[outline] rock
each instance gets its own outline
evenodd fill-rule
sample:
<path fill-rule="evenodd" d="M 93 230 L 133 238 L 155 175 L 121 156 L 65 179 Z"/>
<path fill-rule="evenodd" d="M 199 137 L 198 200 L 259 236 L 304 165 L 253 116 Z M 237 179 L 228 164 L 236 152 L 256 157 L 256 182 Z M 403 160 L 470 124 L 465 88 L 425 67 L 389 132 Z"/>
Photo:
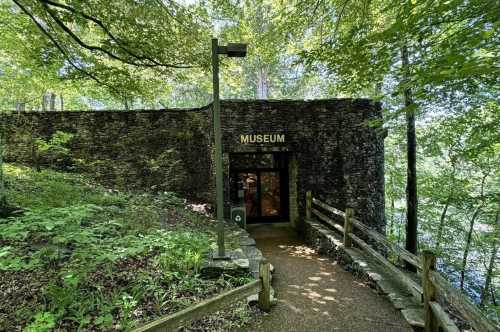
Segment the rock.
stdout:
<path fill-rule="evenodd" d="M 241 249 L 237 249 L 235 250 L 231 250 L 226 252 L 230 259 L 224 260 L 214 260 L 213 257 L 214 251 L 210 258 L 205 261 L 200 270 L 201 275 L 206 278 L 216 278 L 223 274 L 227 274 L 235 276 L 241 275 L 250 272 L 250 265 L 249 261 Z"/>
<path fill-rule="evenodd" d="M 255 240 L 253 238 L 249 237 L 241 237 L 240 240 L 240 246 L 255 246 L 256 244 Z"/>
<path fill-rule="evenodd" d="M 412 309 L 407 309 L 401 310 L 401 312 L 406 320 L 412 327 L 423 328 L 425 324 L 424 314 L 424 310 L 422 309 L 410 308 Z"/>
<path fill-rule="evenodd" d="M 258 294 L 254 294 L 247 297 L 247 304 L 250 305 L 254 305 L 258 303 Z M 275 292 L 273 288 L 271 287 L 270 291 L 271 297 L 271 305 L 276 305 L 277 303 L 277 299 L 275 296 Z"/>

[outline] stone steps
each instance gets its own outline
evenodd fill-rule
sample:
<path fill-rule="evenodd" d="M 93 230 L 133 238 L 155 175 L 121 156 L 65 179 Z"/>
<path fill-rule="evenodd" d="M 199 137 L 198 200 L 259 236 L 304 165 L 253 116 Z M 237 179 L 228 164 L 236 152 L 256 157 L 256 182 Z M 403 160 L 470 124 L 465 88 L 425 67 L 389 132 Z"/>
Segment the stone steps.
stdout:
<path fill-rule="evenodd" d="M 406 309 L 402 310 L 401 311 L 404 317 L 411 326 L 418 331 L 423 330 L 425 323 L 425 321 L 424 316 L 425 318 L 424 309 L 422 308 L 414 308 L 410 309 Z"/>
<path fill-rule="evenodd" d="M 264 257 L 261 251 L 256 247 L 256 243 L 254 239 L 249 236 L 245 230 L 241 230 L 239 242 L 240 246 L 242 250 L 249 262 L 249 270 L 252 275 L 255 279 L 259 278 L 259 266 L 261 261 Z M 258 301 L 258 294 L 254 294 L 247 297 L 247 303 L 250 305 L 255 305 Z M 275 292 L 272 286 L 270 291 L 271 295 L 271 304 L 276 304 L 277 300 L 275 296 Z M 274 266 L 270 263 L 271 281 L 272 281 L 274 270 Z"/>

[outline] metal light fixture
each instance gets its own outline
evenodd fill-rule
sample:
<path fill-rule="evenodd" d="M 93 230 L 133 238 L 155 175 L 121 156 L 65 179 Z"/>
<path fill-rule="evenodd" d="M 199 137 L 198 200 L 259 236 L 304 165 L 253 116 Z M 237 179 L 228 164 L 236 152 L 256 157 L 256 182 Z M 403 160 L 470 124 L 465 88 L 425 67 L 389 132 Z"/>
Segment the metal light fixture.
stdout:
<path fill-rule="evenodd" d="M 215 156 L 216 186 L 217 224 L 217 245 L 218 247 L 217 256 L 214 255 L 213 259 L 228 259 L 225 252 L 224 229 L 224 212 L 223 189 L 223 170 L 222 145 L 220 111 L 219 86 L 219 54 L 224 54 L 230 57 L 245 57 L 247 53 L 247 45 L 240 43 L 230 43 L 226 46 L 218 45 L 218 39 L 212 38 L 212 57 L 213 79 L 213 116 L 214 134 Z"/>
<path fill-rule="evenodd" d="M 230 43 L 226 46 L 218 46 L 218 54 L 225 54 L 229 57 L 245 57 L 247 53 L 247 44 L 241 43 Z"/>

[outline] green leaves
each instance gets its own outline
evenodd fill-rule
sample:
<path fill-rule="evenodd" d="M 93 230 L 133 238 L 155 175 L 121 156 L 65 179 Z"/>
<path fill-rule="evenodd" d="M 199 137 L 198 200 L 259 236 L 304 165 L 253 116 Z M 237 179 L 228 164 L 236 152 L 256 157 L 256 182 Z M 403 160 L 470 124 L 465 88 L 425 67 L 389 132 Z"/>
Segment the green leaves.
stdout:
<path fill-rule="evenodd" d="M 65 96 L 83 92 L 77 89 L 85 86 L 87 96 L 110 98 L 121 103 L 128 103 L 135 98 L 152 101 L 166 79 L 178 77 L 188 68 L 208 68 L 210 59 L 209 47 L 210 27 L 205 8 L 198 4 L 187 4 L 174 1 L 84 1 L 14 0 L 0 2 L 0 19 L 4 24 L 0 25 L 0 31 L 3 36 L 0 49 L 0 67 L 4 75 L 0 79 L 9 85 L 1 85 L 10 102 L 9 109 L 18 103 L 20 107 L 37 107 L 42 94 L 48 91 L 59 93 L 63 90 Z M 69 106 L 86 103 L 69 97 Z M 68 84 L 68 80 L 77 85 L 76 89 Z"/>
<path fill-rule="evenodd" d="M 47 332 L 52 331 L 52 330 L 55 326 L 56 322 L 56 318 L 52 313 L 48 312 L 41 312 L 43 313 L 39 313 L 35 316 L 35 320 L 22 331 L 25 332 Z"/>
<path fill-rule="evenodd" d="M 71 330 L 129 330 L 138 322 L 179 309 L 232 285 L 228 283 L 223 285 L 217 280 L 203 280 L 197 275 L 205 253 L 210 247 L 210 228 L 206 218 L 186 209 L 186 202 L 172 193 L 166 192 L 157 195 L 147 194 L 126 194 L 102 188 L 84 176 L 44 170 L 40 173 L 24 167 L 7 164 L 6 175 L 13 202 L 23 206 L 24 214 L 0 220 L 0 270 L 2 274 L 2 286 L 12 287 L 14 294 L 0 305 L 5 318 L 2 322 L 9 331 L 24 325 L 27 331 L 49 331 L 56 327 Z M 21 299 L 12 306 L 13 297 Z M 169 223 L 162 228 L 159 220 Z"/>

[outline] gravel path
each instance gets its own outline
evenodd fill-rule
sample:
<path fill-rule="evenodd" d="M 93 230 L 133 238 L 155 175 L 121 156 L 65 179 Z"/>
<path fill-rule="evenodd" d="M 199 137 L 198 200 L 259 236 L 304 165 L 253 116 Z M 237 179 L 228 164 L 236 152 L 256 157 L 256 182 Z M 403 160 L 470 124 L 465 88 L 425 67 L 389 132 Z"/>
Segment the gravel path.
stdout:
<path fill-rule="evenodd" d="M 266 225 L 250 229 L 250 233 L 256 240 L 257 246 L 275 267 L 275 272 L 273 276 L 273 287 L 277 295 L 278 304 L 272 308 L 271 314 L 264 316 L 245 330 L 248 331 L 277 332 L 281 331 L 292 332 L 306 331 L 311 332 L 342 331 L 370 332 L 383 331 L 412 331 L 411 327 L 405 321 L 400 312 L 394 309 L 388 300 L 378 295 L 370 288 L 334 262 L 327 258 L 318 255 L 294 234 L 290 228 L 272 227 Z"/>

